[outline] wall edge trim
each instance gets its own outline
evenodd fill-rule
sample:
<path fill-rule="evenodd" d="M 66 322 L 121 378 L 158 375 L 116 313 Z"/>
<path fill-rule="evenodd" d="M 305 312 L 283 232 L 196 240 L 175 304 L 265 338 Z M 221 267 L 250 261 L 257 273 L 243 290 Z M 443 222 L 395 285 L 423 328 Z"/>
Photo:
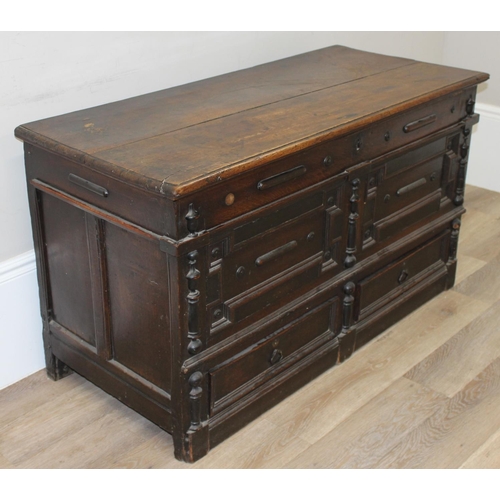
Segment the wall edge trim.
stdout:
<path fill-rule="evenodd" d="M 35 270 L 36 268 L 35 255 L 34 250 L 30 250 L 0 263 L 0 285 L 12 280 L 20 277 Z"/>

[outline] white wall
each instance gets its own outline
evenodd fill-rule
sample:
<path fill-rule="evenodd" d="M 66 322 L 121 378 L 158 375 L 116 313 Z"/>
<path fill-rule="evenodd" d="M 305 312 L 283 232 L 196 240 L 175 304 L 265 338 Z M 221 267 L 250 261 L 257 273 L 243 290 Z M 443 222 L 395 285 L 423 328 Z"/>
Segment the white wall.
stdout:
<path fill-rule="evenodd" d="M 445 34 L 443 57 L 443 63 L 450 66 L 461 67 L 489 73 L 491 77 L 490 80 L 479 86 L 477 98 L 479 103 L 500 106 L 500 32 L 450 32 Z"/>
<path fill-rule="evenodd" d="M 481 115 L 480 123 L 473 128 L 472 145 L 468 165 L 467 182 L 473 185 L 500 192 L 500 171 L 498 167 L 496 147 L 500 137 L 500 32 L 451 32 L 446 34 L 444 42 L 443 63 L 450 66 L 462 67 L 490 73 L 490 79 L 478 87 L 476 111 Z"/>
<path fill-rule="evenodd" d="M 33 267 L 32 241 L 26 194 L 22 152 L 22 144 L 13 137 L 13 130 L 19 124 L 209 77 L 334 44 L 341 44 L 361 49 L 442 64 L 446 54 L 449 59 L 454 50 L 449 49 L 459 36 L 441 32 L 111 32 L 1 32 L 0 37 L 0 117 L 0 174 L 2 181 L 0 188 L 0 305 L 0 389 L 43 367 L 40 338 L 40 324 Z M 469 65 L 474 69 L 491 70 L 486 57 L 479 68 L 475 60 Z M 459 66 L 468 67 L 468 61 L 460 61 Z"/>
<path fill-rule="evenodd" d="M 38 290 L 35 269 L 34 254 L 30 251 L 0 263 L 0 312 L 1 316 L 0 339 L 0 389 L 15 382 L 40 369 L 44 366 L 44 358 L 41 334 L 42 325 L 38 310 Z"/>

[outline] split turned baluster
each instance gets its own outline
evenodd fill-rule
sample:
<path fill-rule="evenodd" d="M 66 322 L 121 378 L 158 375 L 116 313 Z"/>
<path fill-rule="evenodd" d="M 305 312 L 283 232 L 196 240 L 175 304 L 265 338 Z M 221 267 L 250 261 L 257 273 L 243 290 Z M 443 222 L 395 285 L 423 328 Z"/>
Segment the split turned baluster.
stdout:
<path fill-rule="evenodd" d="M 350 357 L 354 349 L 355 332 L 353 331 L 354 319 L 354 307 L 355 297 L 354 299 L 355 285 L 353 282 L 348 282 L 343 286 L 344 296 L 342 307 L 342 329 L 337 338 L 338 338 L 340 344 L 339 357 L 339 362 L 340 362 Z"/>
<path fill-rule="evenodd" d="M 345 267 L 348 268 L 353 267 L 356 263 L 356 255 L 355 257 L 356 250 L 357 228 L 357 223 L 359 216 L 359 190 L 360 180 L 356 178 L 351 182 L 352 192 L 350 199 L 350 212 L 348 220 L 348 229 L 346 255 L 344 262 Z"/>

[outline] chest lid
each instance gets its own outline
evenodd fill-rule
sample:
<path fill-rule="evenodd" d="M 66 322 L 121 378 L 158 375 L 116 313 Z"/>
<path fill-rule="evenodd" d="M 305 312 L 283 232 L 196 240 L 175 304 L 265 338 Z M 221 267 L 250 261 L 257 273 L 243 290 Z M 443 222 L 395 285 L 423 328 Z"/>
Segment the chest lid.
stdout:
<path fill-rule="evenodd" d="M 370 53 L 341 46 L 334 46 L 201 81 L 22 125 L 15 130 L 16 137 L 136 186 L 174 198 L 184 196 L 222 180 L 228 179 L 321 142 L 353 132 L 374 122 L 455 91 L 475 86 L 488 78 L 487 74 Z"/>

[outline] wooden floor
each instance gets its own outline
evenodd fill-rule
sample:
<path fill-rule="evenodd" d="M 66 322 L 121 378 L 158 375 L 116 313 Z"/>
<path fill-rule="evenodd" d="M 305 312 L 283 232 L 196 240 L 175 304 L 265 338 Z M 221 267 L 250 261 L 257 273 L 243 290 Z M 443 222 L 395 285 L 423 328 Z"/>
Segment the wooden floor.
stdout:
<path fill-rule="evenodd" d="M 171 436 L 75 374 L 57 383 L 48 380 L 43 370 L 0 392 L 0 468 L 480 468 L 499 468 L 500 462 L 500 194 L 469 186 L 466 199 L 467 213 L 464 217 L 460 238 L 457 282 L 453 289 L 438 296 L 356 353 L 345 363 L 333 368 L 213 450 L 195 465 L 182 464 L 174 459 Z"/>

